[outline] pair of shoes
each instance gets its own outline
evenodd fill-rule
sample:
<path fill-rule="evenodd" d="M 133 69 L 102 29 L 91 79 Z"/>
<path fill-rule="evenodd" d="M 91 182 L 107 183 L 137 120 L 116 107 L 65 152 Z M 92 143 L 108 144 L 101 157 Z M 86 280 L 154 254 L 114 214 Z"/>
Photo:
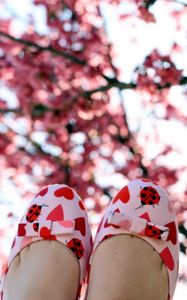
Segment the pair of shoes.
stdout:
<path fill-rule="evenodd" d="M 140 237 L 152 246 L 159 254 L 168 272 L 169 291 L 168 292 L 168 300 L 172 298 L 175 288 L 178 274 L 179 256 L 179 243 L 176 216 L 171 202 L 166 191 L 154 182 L 144 179 L 138 179 L 131 182 L 119 191 L 108 206 L 100 223 L 93 244 L 91 231 L 86 210 L 83 203 L 77 193 L 71 188 L 65 185 L 59 184 L 53 184 L 41 190 L 32 200 L 18 225 L 18 229 L 12 245 L 8 261 L 8 267 L 3 278 L 3 283 L 11 263 L 15 257 L 24 248 L 30 244 L 42 240 L 55 240 L 64 244 L 73 251 L 79 261 L 80 267 L 80 290 L 82 285 L 87 282 L 89 277 L 87 273 L 97 247 L 105 240 L 119 234 L 132 234 Z M 3 285 L 1 299 L 3 299 Z"/>

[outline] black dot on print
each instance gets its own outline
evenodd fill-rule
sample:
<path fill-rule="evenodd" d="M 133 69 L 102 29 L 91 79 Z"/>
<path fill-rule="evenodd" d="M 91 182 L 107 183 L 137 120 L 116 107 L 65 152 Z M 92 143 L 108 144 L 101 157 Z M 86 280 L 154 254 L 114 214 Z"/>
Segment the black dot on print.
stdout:
<path fill-rule="evenodd" d="M 34 210 L 29 210 L 30 215 L 33 211 Z"/>
<path fill-rule="evenodd" d="M 155 230 L 152 231 L 154 232 L 152 233 L 157 234 L 157 231 Z"/>
<path fill-rule="evenodd" d="M 142 198 L 145 198 L 147 196 L 145 195 L 147 194 L 143 193 L 141 194 Z"/>
<path fill-rule="evenodd" d="M 34 213 L 37 215 L 35 216 L 39 216 L 39 212 Z"/>
<path fill-rule="evenodd" d="M 148 187 L 144 187 L 143 190 L 147 191 L 148 189 Z"/>
<path fill-rule="evenodd" d="M 152 228 L 151 224 L 150 226 L 149 224 L 148 229 L 151 230 Z"/>
<path fill-rule="evenodd" d="M 149 204 L 152 205 L 153 203 L 153 201 L 149 201 Z"/>
<path fill-rule="evenodd" d="M 33 208 L 36 208 L 37 205 L 35 205 L 37 204 L 33 205 Z"/>
<path fill-rule="evenodd" d="M 75 252 L 75 248 L 71 247 L 69 248 L 74 252 Z"/>
<path fill-rule="evenodd" d="M 80 247 L 81 245 L 81 243 L 80 242 L 76 242 L 76 246 Z"/>
<path fill-rule="evenodd" d="M 156 200 L 156 196 L 154 195 L 153 194 L 151 198 L 154 200 Z"/>

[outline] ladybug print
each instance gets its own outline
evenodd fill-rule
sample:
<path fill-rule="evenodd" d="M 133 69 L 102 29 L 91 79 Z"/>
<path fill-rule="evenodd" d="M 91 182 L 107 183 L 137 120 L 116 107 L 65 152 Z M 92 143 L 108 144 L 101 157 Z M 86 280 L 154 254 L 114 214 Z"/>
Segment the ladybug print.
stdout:
<path fill-rule="evenodd" d="M 107 234 L 109 235 L 105 235 L 101 241 L 100 242 L 100 243 L 114 236 L 114 234 Z"/>
<path fill-rule="evenodd" d="M 39 228 L 39 223 L 33 223 L 33 227 L 34 231 L 38 232 Z"/>
<path fill-rule="evenodd" d="M 162 240 L 162 235 L 165 231 L 169 231 L 167 230 L 162 230 L 152 225 L 148 224 L 147 223 L 145 230 L 145 234 L 146 236 L 155 238 L 160 240 L 161 238 Z"/>
<path fill-rule="evenodd" d="M 81 240 L 76 238 L 74 238 L 67 243 L 67 247 L 72 250 L 79 260 L 84 254 L 84 250 Z"/>
<path fill-rule="evenodd" d="M 135 209 L 139 209 L 139 208 L 144 206 L 145 205 L 153 205 L 153 208 L 156 204 L 158 205 L 160 200 L 160 196 L 157 191 L 156 189 L 151 186 L 148 186 L 141 189 L 140 193 L 141 205 Z"/>
<path fill-rule="evenodd" d="M 48 206 L 46 205 L 39 205 L 35 204 L 33 205 L 29 208 L 27 213 L 26 216 L 26 220 L 30 223 L 31 223 L 37 220 L 40 214 L 41 214 L 41 210 L 43 206 Z"/>

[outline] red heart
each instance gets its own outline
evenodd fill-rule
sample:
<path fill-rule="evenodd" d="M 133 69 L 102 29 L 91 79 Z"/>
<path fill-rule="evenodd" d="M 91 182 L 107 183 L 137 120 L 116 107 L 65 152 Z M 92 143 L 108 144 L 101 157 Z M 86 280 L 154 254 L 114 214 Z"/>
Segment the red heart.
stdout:
<path fill-rule="evenodd" d="M 56 221 L 63 221 L 64 219 L 64 214 L 63 209 L 61 205 L 59 205 L 53 209 L 47 217 L 47 220 Z"/>
<path fill-rule="evenodd" d="M 177 232 L 175 222 L 171 222 L 163 226 L 169 227 L 168 228 L 170 229 L 167 241 L 171 240 L 169 241 L 173 242 L 171 243 L 175 245 L 177 242 Z"/>
<path fill-rule="evenodd" d="M 26 235 L 26 231 L 25 228 L 26 224 L 18 224 L 18 234 L 16 235 L 21 236 L 25 236 Z"/>
<path fill-rule="evenodd" d="M 120 190 L 114 198 L 113 201 L 113 203 L 115 203 L 119 200 L 124 203 L 127 203 L 129 201 L 130 197 L 130 195 L 129 190 L 127 186 L 124 187 L 124 188 Z"/>
<path fill-rule="evenodd" d="M 85 210 L 85 209 L 84 205 L 82 201 L 79 201 L 79 208 L 80 206 L 81 210 Z"/>
<path fill-rule="evenodd" d="M 174 268 L 174 261 L 171 253 L 168 247 L 166 247 L 160 254 L 160 255 L 162 258 L 166 266 L 172 271 Z"/>
<path fill-rule="evenodd" d="M 36 197 L 40 196 L 44 196 L 48 191 L 48 187 L 47 187 L 43 189 L 36 195 Z"/>
<path fill-rule="evenodd" d="M 50 230 L 46 227 L 42 227 L 40 230 L 40 236 L 45 239 L 50 240 L 56 240 L 56 238 L 53 234 L 52 236 Z"/>
<path fill-rule="evenodd" d="M 78 218 L 76 218 L 75 221 L 75 230 L 79 230 L 84 237 L 85 235 L 85 230 L 86 232 L 85 223 L 85 219 L 82 217 Z"/>
<path fill-rule="evenodd" d="M 157 185 L 159 184 L 154 181 L 149 179 L 146 179 L 142 178 L 140 179 L 144 182 L 150 182 L 156 185 Z"/>
<path fill-rule="evenodd" d="M 148 213 L 147 212 L 143 214 L 138 217 L 145 219 L 150 222 L 151 221 Z"/>
<path fill-rule="evenodd" d="M 74 196 L 74 194 L 72 190 L 73 189 L 71 189 L 68 187 L 62 187 L 64 188 L 57 189 L 54 193 L 55 196 L 58 197 L 62 197 L 62 196 L 69 200 L 73 200 Z"/>
<path fill-rule="evenodd" d="M 111 226 L 115 228 L 119 228 L 120 226 L 108 223 L 108 219 L 107 219 L 104 225 L 105 229 L 106 228 Z"/>

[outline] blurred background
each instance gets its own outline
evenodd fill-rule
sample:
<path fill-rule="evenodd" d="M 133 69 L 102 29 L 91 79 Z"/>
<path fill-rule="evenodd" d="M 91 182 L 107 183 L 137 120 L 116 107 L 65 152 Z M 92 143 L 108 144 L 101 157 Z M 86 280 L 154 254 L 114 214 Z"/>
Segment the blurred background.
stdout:
<path fill-rule="evenodd" d="M 185 299 L 187 295 L 187 259 L 186 255 L 187 239 L 187 63 L 187 1 L 163 0 L 133 0 L 129 1 L 111 0 L 45 0 L 0 0 L 0 163 L 1 167 L 0 182 L 0 276 L 3 271 L 18 221 L 32 198 L 42 187 L 51 183 L 64 183 L 73 187 L 81 196 L 88 210 L 94 235 L 103 211 L 118 189 L 125 185 L 128 181 L 139 177 L 149 178 L 156 181 L 168 191 L 177 214 L 180 234 L 180 258 L 179 277 L 174 300 Z"/>

